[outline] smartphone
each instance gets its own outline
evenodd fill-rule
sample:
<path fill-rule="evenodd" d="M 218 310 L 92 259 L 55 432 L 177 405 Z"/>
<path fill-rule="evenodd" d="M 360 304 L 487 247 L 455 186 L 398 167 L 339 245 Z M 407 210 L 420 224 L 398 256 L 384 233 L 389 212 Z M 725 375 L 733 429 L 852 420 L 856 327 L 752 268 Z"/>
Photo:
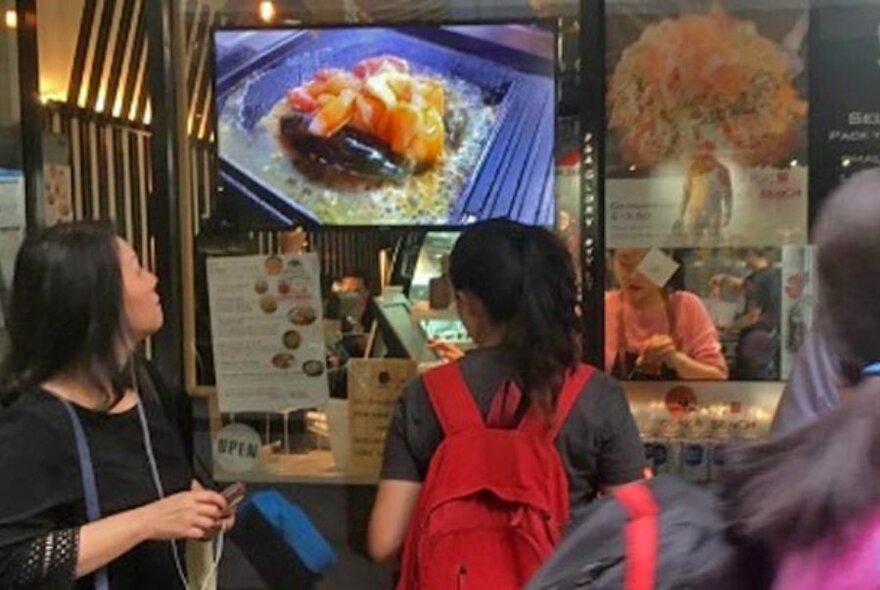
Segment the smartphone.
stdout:
<path fill-rule="evenodd" d="M 226 499 L 228 506 L 230 510 L 234 509 L 244 499 L 246 491 L 246 487 L 244 483 L 240 482 L 235 482 L 221 491 L 221 495 Z"/>

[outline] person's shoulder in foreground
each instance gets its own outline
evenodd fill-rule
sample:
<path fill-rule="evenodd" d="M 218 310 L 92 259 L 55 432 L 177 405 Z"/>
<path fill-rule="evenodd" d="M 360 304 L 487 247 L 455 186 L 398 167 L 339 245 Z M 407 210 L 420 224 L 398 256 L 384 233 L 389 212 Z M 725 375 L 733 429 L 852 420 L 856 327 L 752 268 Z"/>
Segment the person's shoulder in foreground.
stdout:
<path fill-rule="evenodd" d="M 772 424 L 771 432 L 774 437 L 781 436 L 805 426 L 831 412 L 839 406 L 841 382 L 839 360 L 831 349 L 827 337 L 821 330 L 814 328 L 809 333 L 797 355 L 788 381 L 784 390 Z"/>

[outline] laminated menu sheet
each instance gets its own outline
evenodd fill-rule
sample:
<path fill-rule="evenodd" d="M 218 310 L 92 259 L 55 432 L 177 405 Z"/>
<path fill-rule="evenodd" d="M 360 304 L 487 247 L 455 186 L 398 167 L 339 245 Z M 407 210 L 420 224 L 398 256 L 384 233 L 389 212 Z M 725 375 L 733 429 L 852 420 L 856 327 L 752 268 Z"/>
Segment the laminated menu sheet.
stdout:
<path fill-rule="evenodd" d="M 220 412 L 279 412 L 323 406 L 329 398 L 320 291 L 318 255 L 308 253 L 299 255 L 283 255 L 210 258 L 207 265 L 212 338 Z"/>

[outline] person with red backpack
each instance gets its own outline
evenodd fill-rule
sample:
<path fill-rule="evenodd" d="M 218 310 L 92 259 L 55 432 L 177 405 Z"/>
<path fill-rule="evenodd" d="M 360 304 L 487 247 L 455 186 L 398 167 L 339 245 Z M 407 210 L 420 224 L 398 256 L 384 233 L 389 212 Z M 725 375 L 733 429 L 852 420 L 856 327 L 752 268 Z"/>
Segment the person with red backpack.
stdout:
<path fill-rule="evenodd" d="M 430 371 L 407 386 L 400 399 L 388 433 L 380 485 L 369 528 L 367 545 L 374 560 L 395 560 L 403 546 L 399 590 L 490 589 L 521 589 L 552 551 L 565 530 L 598 494 L 642 478 L 645 465 L 644 451 L 624 393 L 614 379 L 580 362 L 579 323 L 574 270 L 568 251 L 550 231 L 496 219 L 474 225 L 462 233 L 451 254 L 449 271 L 459 314 L 478 348 L 463 358 Z"/>

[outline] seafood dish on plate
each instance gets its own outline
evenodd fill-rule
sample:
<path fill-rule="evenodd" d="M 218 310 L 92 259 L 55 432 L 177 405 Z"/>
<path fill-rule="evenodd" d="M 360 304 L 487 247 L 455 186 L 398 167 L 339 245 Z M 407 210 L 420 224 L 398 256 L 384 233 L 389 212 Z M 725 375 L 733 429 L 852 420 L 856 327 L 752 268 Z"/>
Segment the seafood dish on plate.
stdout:
<path fill-rule="evenodd" d="M 531 224 L 546 224 L 553 220 L 554 61 L 486 41 L 487 51 L 466 53 L 456 45 L 480 41 L 439 28 L 424 27 L 418 31 L 372 27 L 275 33 L 277 41 L 224 76 L 223 56 L 218 56 L 218 138 L 221 174 L 230 186 L 279 215 L 329 225 L 462 225 L 486 218 L 504 217 Z M 529 39 L 552 35 L 542 30 L 502 30 Z M 219 32 L 218 46 L 232 52 L 237 46 Z"/>
<path fill-rule="evenodd" d="M 340 69 L 321 69 L 312 80 L 288 91 L 286 103 L 282 105 L 278 131 L 281 141 L 287 149 L 312 163 L 323 171 L 332 170 L 351 177 L 401 182 L 408 175 L 427 171 L 445 155 L 447 121 L 463 121 L 466 115 L 446 118 L 446 85 L 440 78 L 414 74 L 407 60 L 391 55 L 362 59 L 351 72 Z M 332 176 L 324 173 L 327 182 L 333 182 Z M 458 129 L 458 136 L 463 132 L 463 123 Z M 462 111 L 450 108 L 449 113 Z"/>

